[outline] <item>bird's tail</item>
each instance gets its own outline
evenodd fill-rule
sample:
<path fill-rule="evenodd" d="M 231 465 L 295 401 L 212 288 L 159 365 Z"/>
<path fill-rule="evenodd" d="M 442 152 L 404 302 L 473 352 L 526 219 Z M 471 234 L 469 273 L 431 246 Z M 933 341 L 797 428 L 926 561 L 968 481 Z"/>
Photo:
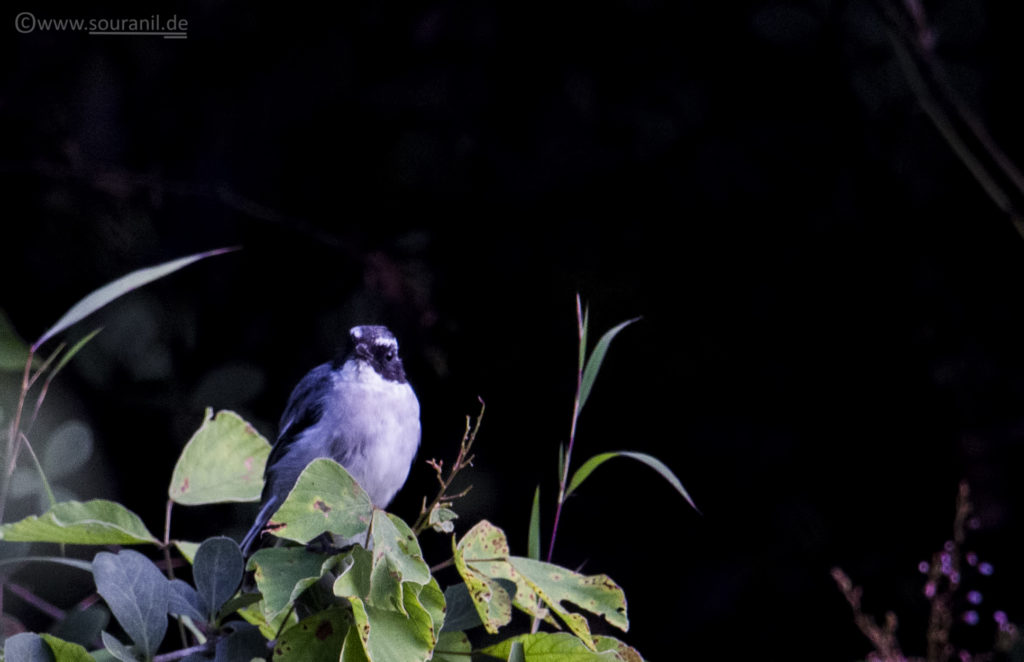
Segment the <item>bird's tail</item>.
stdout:
<path fill-rule="evenodd" d="M 241 551 L 244 557 L 248 557 L 250 548 L 262 532 L 269 520 L 270 516 L 275 510 L 277 499 L 272 496 L 262 506 L 252 526 L 246 534 L 240 544 Z"/>

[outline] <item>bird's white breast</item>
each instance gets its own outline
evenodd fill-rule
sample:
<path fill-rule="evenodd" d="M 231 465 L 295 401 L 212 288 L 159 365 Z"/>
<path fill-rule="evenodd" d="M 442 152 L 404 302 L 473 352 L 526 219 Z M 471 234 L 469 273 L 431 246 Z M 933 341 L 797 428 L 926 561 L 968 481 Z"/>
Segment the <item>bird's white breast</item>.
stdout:
<path fill-rule="evenodd" d="M 367 492 L 375 505 L 385 507 L 405 482 L 420 441 L 421 428 L 419 403 L 408 382 L 395 382 L 384 379 L 369 365 L 358 360 L 346 363 L 342 370 L 333 374 L 332 405 L 324 408 L 325 415 L 318 425 L 328 427 L 338 447 L 334 449 L 336 456 L 352 455 L 345 467 Z"/>

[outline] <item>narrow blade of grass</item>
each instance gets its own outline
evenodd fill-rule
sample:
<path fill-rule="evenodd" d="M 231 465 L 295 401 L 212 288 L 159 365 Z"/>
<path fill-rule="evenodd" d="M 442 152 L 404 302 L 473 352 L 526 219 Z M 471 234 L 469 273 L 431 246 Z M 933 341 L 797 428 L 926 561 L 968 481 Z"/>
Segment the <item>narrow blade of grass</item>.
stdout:
<path fill-rule="evenodd" d="M 609 347 L 616 335 L 629 325 L 641 319 L 637 317 L 623 322 L 609 330 L 600 338 L 586 363 L 580 387 L 579 400 L 579 410 L 581 411 L 588 398 Z"/>
<path fill-rule="evenodd" d="M 149 283 L 164 277 L 182 268 L 202 259 L 232 251 L 237 248 L 223 248 L 195 254 L 150 267 L 136 270 L 93 291 L 73 306 L 31 346 L 34 351 L 51 338 L 125 294 Z"/>
<path fill-rule="evenodd" d="M 528 557 L 535 560 L 540 560 L 541 547 L 540 530 L 540 487 L 538 486 L 535 491 L 529 524 L 528 535 Z"/>
<path fill-rule="evenodd" d="M 609 460 L 616 457 L 627 457 L 643 463 L 655 470 L 698 512 L 699 510 L 679 479 L 675 475 L 668 466 L 656 458 L 647 454 L 629 451 L 619 451 L 598 454 L 589 459 L 574 473 L 567 490 L 567 496 L 580 486 L 584 481 L 595 469 Z"/>

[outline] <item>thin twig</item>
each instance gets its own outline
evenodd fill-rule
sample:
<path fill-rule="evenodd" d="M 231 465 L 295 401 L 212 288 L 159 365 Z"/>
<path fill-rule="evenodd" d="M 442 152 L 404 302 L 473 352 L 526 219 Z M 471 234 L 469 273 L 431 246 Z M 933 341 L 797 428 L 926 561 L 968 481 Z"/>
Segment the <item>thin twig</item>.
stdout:
<path fill-rule="evenodd" d="M 908 27 L 906 19 L 894 3 L 876 0 L 879 12 L 886 21 L 886 28 L 904 74 L 921 107 L 957 156 L 961 160 L 998 208 L 1008 215 L 1017 232 L 1024 238 L 1024 220 L 1020 208 L 1020 199 L 1024 192 L 1024 175 L 991 137 L 981 120 L 974 114 L 945 79 L 941 67 L 934 57 L 930 35 L 935 34 L 928 25 L 918 2 L 907 10 L 914 28 Z"/>
<path fill-rule="evenodd" d="M 471 486 L 457 494 L 447 494 L 457 475 L 464 469 L 471 466 L 475 457 L 471 452 L 473 444 L 478 434 L 486 406 L 482 398 L 477 397 L 480 404 L 480 409 L 474 425 L 470 416 L 466 416 L 466 424 L 464 433 L 460 443 L 459 451 L 445 478 L 443 461 L 438 461 L 434 459 L 428 460 L 427 464 L 435 470 L 440 487 L 439 491 L 428 507 L 425 496 L 421 507 L 421 511 L 412 528 L 413 532 L 417 536 L 429 526 L 429 515 L 435 508 L 450 505 L 452 501 L 462 498 L 471 490 Z"/>
<path fill-rule="evenodd" d="M 56 621 L 63 620 L 66 615 L 65 611 L 36 595 L 26 588 L 14 583 L 7 583 L 6 587 L 14 594 L 52 619 Z"/>
<path fill-rule="evenodd" d="M 178 660 L 194 653 L 204 652 L 207 648 L 207 644 L 198 645 L 158 655 L 152 658 L 154 662 L 173 662 L 174 660 Z"/>
<path fill-rule="evenodd" d="M 969 487 L 966 481 L 961 481 L 958 492 L 953 528 L 953 538 L 941 550 L 934 553 L 929 570 L 928 582 L 935 592 L 930 598 L 931 606 L 927 631 L 927 653 L 929 661 L 944 660 L 951 656 L 953 648 L 950 642 L 950 636 L 954 621 L 953 612 L 954 597 L 960 585 L 961 577 L 961 556 L 960 552 L 966 536 L 966 523 L 972 508 L 969 496 Z"/>
<path fill-rule="evenodd" d="M 895 635 L 897 627 L 897 620 L 894 612 L 887 612 L 885 626 L 879 626 L 872 617 L 864 613 L 861 608 L 862 588 L 854 586 L 851 580 L 840 568 L 836 567 L 832 571 L 833 578 L 853 610 L 855 624 L 860 630 L 872 643 L 878 658 L 881 662 L 906 662 L 907 658 L 903 655 Z"/>
<path fill-rule="evenodd" d="M 168 499 L 165 511 L 164 537 L 162 543 L 162 549 L 166 568 L 165 569 L 169 580 L 174 580 L 175 577 L 173 569 L 175 564 L 172 559 L 170 551 L 170 535 L 172 508 L 174 503 L 172 499 Z M 188 645 L 188 640 L 185 626 L 183 621 L 183 617 L 179 616 L 176 620 L 180 639 L 183 647 Z"/>
<path fill-rule="evenodd" d="M 47 357 L 42 365 L 31 376 L 28 383 L 29 390 L 63 351 L 66 345 L 64 342 L 61 342 L 55 350 Z"/>

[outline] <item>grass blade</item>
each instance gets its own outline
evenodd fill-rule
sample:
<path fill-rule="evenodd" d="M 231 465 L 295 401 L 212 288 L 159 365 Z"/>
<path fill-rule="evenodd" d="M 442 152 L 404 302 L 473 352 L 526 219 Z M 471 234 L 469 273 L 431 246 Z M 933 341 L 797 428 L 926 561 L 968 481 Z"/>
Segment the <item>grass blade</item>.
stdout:
<path fill-rule="evenodd" d="M 682 497 L 699 513 L 700 511 L 680 481 L 667 465 L 651 455 L 629 451 L 620 451 L 598 454 L 589 459 L 574 473 L 567 490 L 567 496 L 580 486 L 583 482 L 595 469 L 608 460 L 617 457 L 628 457 L 643 463 L 655 470 L 678 491 Z"/>
<path fill-rule="evenodd" d="M 540 560 L 541 547 L 540 532 L 540 489 L 538 485 L 536 489 L 532 506 L 528 532 L 528 557 L 535 560 Z"/>
<path fill-rule="evenodd" d="M 581 383 L 579 397 L 579 410 L 581 411 L 589 395 L 610 345 L 615 336 L 627 326 L 639 320 L 638 317 L 623 322 L 609 330 L 600 338 L 586 363 Z"/>
<path fill-rule="evenodd" d="M 37 469 L 38 474 L 51 508 L 56 505 L 57 501 L 53 492 L 42 465 L 27 437 L 23 433 L 21 436 L 22 442 L 32 458 Z"/>
<path fill-rule="evenodd" d="M 581 307 L 581 300 L 577 293 L 577 316 L 579 344 L 578 370 L 582 373 L 584 369 L 586 360 L 587 334 L 589 315 L 589 306 Z"/>
<path fill-rule="evenodd" d="M 49 329 L 32 345 L 33 352 L 49 339 L 113 301 L 131 291 L 168 275 L 199 260 L 212 256 L 236 250 L 236 248 L 223 248 L 195 254 L 150 267 L 134 271 L 95 290 L 74 305 Z"/>
<path fill-rule="evenodd" d="M 49 376 L 47 381 L 51 381 L 70 361 L 77 353 L 101 331 L 103 327 L 99 327 L 88 334 L 73 345 L 61 358 Z"/>

